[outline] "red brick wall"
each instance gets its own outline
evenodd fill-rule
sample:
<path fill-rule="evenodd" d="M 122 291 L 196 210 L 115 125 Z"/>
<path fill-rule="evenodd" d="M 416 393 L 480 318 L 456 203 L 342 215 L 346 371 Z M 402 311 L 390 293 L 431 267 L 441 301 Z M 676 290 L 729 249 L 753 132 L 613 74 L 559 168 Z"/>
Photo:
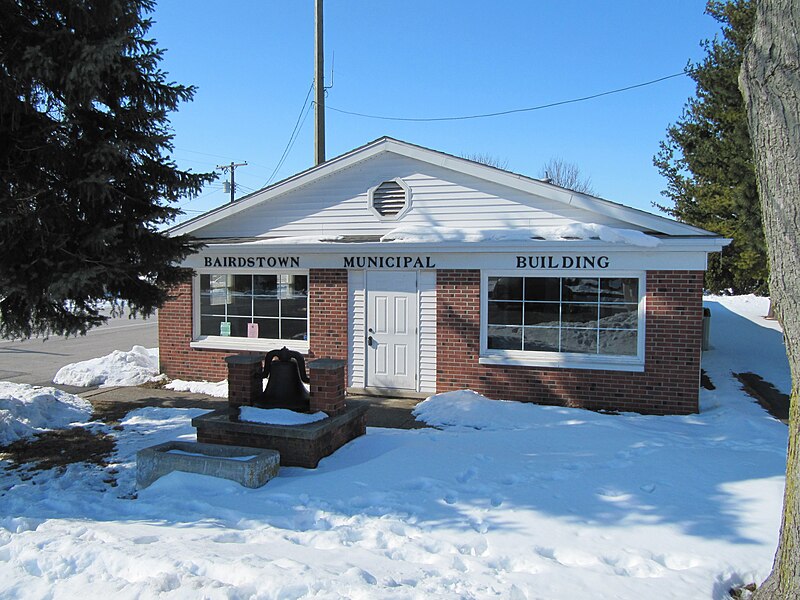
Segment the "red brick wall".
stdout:
<path fill-rule="evenodd" d="M 178 286 L 172 290 L 172 298 L 159 309 L 158 318 L 158 326 L 161 372 L 174 379 L 220 381 L 227 378 L 227 366 L 223 358 L 235 353 L 230 351 L 199 349 L 190 348 L 189 344 L 192 340 L 192 284 L 188 282 Z"/>
<path fill-rule="evenodd" d="M 330 358 L 348 361 L 348 278 L 346 269 L 309 269 L 309 341 L 311 358 Z"/>
<path fill-rule="evenodd" d="M 479 365 L 480 339 L 480 272 L 476 270 L 442 270 L 437 272 L 437 392 L 469 388 L 494 398 L 598 409 L 622 410 L 658 414 L 684 414 L 698 411 L 700 355 L 702 328 L 702 271 L 656 271 L 647 273 L 645 372 L 641 373 L 598 370 Z M 189 347 L 192 336 L 191 284 L 176 287 L 174 295 L 159 311 L 159 341 L 162 371 L 172 378 L 220 380 L 228 376 L 224 359 L 231 351 L 193 349 Z M 309 275 L 309 357 L 348 360 L 347 272 L 343 269 L 311 269 Z"/>
<path fill-rule="evenodd" d="M 604 409 L 659 414 L 686 414 L 698 411 L 699 382 L 702 328 L 702 291 L 703 273 L 698 271 L 648 271 L 646 280 L 645 353 L 645 369 L 643 373 L 598 370 L 486 365 L 478 364 L 480 349 L 480 272 L 476 270 L 440 270 L 437 274 L 437 392 L 468 388 L 493 398 L 597 409 Z"/>
<path fill-rule="evenodd" d="M 241 352 L 225 350 L 194 349 L 189 346 L 192 339 L 192 315 L 191 282 L 179 286 L 172 291 L 173 299 L 165 303 L 159 311 L 159 340 L 161 371 L 171 378 L 218 381 L 227 378 L 227 368 L 224 357 Z M 330 358 L 348 360 L 347 338 L 347 271 L 343 269 L 311 269 L 309 273 L 309 336 L 310 352 L 308 356 L 312 358 Z"/>

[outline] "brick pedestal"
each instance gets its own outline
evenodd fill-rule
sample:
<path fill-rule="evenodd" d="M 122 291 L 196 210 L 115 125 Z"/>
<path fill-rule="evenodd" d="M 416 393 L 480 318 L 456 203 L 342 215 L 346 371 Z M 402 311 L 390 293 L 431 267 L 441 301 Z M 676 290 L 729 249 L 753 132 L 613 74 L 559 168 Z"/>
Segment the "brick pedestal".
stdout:
<path fill-rule="evenodd" d="M 224 358 L 228 368 L 228 401 L 231 409 L 237 409 L 241 406 L 253 406 L 263 396 L 263 362 L 266 355 L 235 355 Z"/>
<path fill-rule="evenodd" d="M 315 469 L 321 459 L 328 456 L 350 441 L 366 433 L 366 413 L 369 407 L 365 404 L 345 408 L 341 414 L 309 424 L 288 426 L 246 422 L 230 419 L 225 410 L 219 410 L 196 417 L 192 420 L 192 426 L 197 429 L 197 438 L 199 443 L 242 446 L 277 450 L 280 454 L 280 465 L 285 466 L 296 466 Z"/>
<path fill-rule="evenodd" d="M 325 359 L 317 359 L 308 364 L 310 384 L 310 412 L 324 411 L 330 416 L 334 416 L 343 412 L 345 408 L 346 368 L 347 364 L 345 360 Z"/>

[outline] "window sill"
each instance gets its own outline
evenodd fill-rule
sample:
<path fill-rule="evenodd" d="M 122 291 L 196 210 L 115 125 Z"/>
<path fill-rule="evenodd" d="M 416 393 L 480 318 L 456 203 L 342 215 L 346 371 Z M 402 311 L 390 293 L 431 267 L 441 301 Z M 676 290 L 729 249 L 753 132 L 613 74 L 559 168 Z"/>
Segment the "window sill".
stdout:
<path fill-rule="evenodd" d="M 232 350 L 267 352 L 284 347 L 307 355 L 309 351 L 309 344 L 307 340 L 283 340 L 277 339 L 255 338 L 227 337 L 223 336 L 206 336 L 190 342 L 190 347 L 197 349 Z"/>
<path fill-rule="evenodd" d="M 559 356 L 555 357 L 526 356 L 499 354 L 484 354 L 479 359 L 479 364 L 489 365 L 521 366 L 566 369 L 576 369 L 599 370 L 634 372 L 644 372 L 644 363 L 637 358 L 623 359 L 590 357 L 592 358 Z"/>

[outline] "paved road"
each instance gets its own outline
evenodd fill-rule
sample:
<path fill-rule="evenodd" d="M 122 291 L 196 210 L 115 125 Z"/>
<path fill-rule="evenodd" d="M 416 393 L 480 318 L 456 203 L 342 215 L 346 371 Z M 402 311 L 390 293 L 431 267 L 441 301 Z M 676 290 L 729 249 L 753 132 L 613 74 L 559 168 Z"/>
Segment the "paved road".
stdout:
<path fill-rule="evenodd" d="M 132 346 L 137 344 L 150 348 L 157 347 L 157 318 L 143 319 L 130 319 L 126 316 L 109 319 L 106 325 L 88 332 L 85 336 L 69 337 L 54 336 L 46 340 L 36 338 L 24 341 L 0 340 L 0 380 L 37 385 L 52 385 L 52 379 L 59 368 L 66 364 L 106 355 L 115 350 L 130 350 Z M 87 389 L 67 386 L 57 386 L 67 391 L 75 392 Z"/>

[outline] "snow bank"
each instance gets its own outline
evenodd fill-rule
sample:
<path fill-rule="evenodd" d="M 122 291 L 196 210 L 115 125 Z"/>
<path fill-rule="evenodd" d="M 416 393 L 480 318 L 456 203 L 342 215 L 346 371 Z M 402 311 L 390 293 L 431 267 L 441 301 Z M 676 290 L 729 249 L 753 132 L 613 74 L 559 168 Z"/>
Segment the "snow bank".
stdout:
<path fill-rule="evenodd" d="M 141 346 L 136 345 L 128 352 L 116 350 L 105 356 L 66 365 L 57 372 L 53 380 L 55 384 L 88 387 L 134 386 L 164 379 L 159 373 L 158 349 L 147 349 Z"/>
<path fill-rule="evenodd" d="M 310 414 L 302 413 L 286 409 L 266 409 L 244 406 L 240 408 L 240 414 L 239 419 L 243 421 L 266 424 L 281 425 L 301 425 L 316 422 L 328 418 L 327 414 L 323 412 L 318 412 Z"/>
<path fill-rule="evenodd" d="M 461 390 L 434 395 L 416 406 L 412 414 L 419 420 L 435 427 L 465 427 L 479 430 L 496 431 L 524 429 L 531 425 L 532 405 L 506 401 L 491 400 L 471 390 Z"/>
<path fill-rule="evenodd" d="M 405 226 L 394 229 L 381 238 L 381 242 L 396 242 L 419 243 L 452 242 L 476 243 L 481 242 L 507 242 L 512 241 L 529 242 L 536 237 L 548 240 L 585 240 L 598 239 L 605 242 L 647 247 L 654 247 L 660 245 L 660 240 L 639 231 L 609 227 L 604 225 L 576 223 L 557 227 L 543 227 L 469 230 L 441 227 Z"/>
<path fill-rule="evenodd" d="M 717 389 L 701 391 L 701 414 L 685 416 L 605 415 L 583 410 L 491 401 L 467 391 L 435 396 L 418 406 L 417 416 L 442 428 L 404 431 L 374 428 L 321 461 L 317 469 L 282 467 L 278 476 L 260 489 L 246 489 L 231 481 L 175 472 L 138 492 L 135 487 L 135 451 L 168 440 L 195 440 L 191 420 L 203 410 L 146 408 L 129 413 L 118 430 L 109 428 L 118 448 L 108 468 L 82 465 L 25 475 L 0 468 L 0 598 L 68 598 L 92 595 L 127 598 L 332 598 L 442 599 L 487 598 L 571 600 L 578 598 L 662 599 L 723 598 L 732 585 L 762 580 L 770 570 L 780 522 L 788 430 L 747 397 L 730 371 L 744 368 L 779 380 L 783 367 L 770 365 L 782 348 L 780 332 L 757 316 L 757 301 L 712 299 L 711 350 L 703 354 L 703 366 Z"/>
<path fill-rule="evenodd" d="M 224 398 L 228 398 L 228 384 L 227 379 L 216 383 L 205 381 L 188 381 L 176 379 L 163 386 L 167 389 L 178 391 L 183 391 L 193 393 L 203 394 L 215 397 Z"/>
<path fill-rule="evenodd" d="M 68 427 L 72 423 L 87 421 L 93 410 L 89 402 L 75 395 L 50 387 L 35 387 L 30 385 L 5 382 L 0 382 L 0 446 L 9 444 L 21 438 L 30 436 L 41 431 Z"/>

